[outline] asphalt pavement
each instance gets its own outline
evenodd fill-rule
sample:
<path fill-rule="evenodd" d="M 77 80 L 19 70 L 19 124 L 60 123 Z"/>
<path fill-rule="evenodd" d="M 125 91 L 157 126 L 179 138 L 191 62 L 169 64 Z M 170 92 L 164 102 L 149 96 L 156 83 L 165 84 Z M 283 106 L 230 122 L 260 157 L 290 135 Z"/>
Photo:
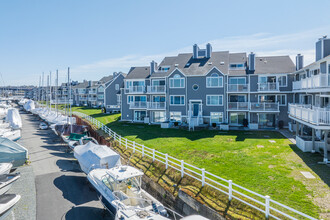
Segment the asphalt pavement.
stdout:
<path fill-rule="evenodd" d="M 12 188 L 11 193 L 19 193 L 23 197 L 13 212 L 6 220 L 23 219 L 52 220 L 66 219 L 70 220 L 77 219 L 81 220 L 88 219 L 96 220 L 101 219 L 113 219 L 113 216 L 106 212 L 98 199 L 95 191 L 89 183 L 84 173 L 80 170 L 79 165 L 73 156 L 73 152 L 68 152 L 68 148 L 51 129 L 45 130 L 39 130 L 40 119 L 36 116 L 21 112 L 22 122 L 23 120 L 22 137 L 18 142 L 29 150 L 29 155 L 30 165 L 18 169 L 25 169 L 24 177 L 29 178 L 29 185 L 25 187 L 23 177 L 20 183 L 15 183 L 18 189 L 21 185 L 29 193 Z"/>

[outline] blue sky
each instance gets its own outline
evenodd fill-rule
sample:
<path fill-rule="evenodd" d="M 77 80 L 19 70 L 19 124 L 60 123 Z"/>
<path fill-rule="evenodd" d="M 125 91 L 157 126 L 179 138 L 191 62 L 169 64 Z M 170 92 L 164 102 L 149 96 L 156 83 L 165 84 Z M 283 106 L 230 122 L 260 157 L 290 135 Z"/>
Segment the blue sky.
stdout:
<path fill-rule="evenodd" d="M 314 45 L 316 40 L 323 35 L 330 35 L 330 1 L 286 1 L 239 1 L 219 1 L 168 0 L 164 1 L 150 0 L 113 1 L 109 0 L 37 0 L 1 0 L 0 5 L 0 72 L 3 76 L 6 85 L 38 84 L 39 76 L 43 73 L 55 72 L 59 68 L 60 82 L 65 79 L 66 68 L 70 66 L 72 70 L 72 80 L 80 80 L 86 79 L 96 80 L 115 71 L 127 72 L 130 66 L 141 65 L 148 65 L 151 60 L 160 61 L 164 56 L 175 55 L 180 52 L 190 52 L 194 43 L 201 44 L 203 48 L 205 43 L 211 42 L 214 50 L 228 50 L 232 52 L 254 52 L 260 55 L 289 55 L 293 57 L 297 53 L 305 54 L 305 64 L 314 61 Z"/>

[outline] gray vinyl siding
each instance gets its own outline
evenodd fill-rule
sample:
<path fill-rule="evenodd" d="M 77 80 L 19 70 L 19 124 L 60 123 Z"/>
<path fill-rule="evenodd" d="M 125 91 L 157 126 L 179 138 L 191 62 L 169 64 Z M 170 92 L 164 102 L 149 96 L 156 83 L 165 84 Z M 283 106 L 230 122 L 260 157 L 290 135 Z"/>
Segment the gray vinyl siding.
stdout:
<path fill-rule="evenodd" d="M 250 75 L 250 92 L 257 92 L 258 90 L 258 75 Z"/>
<path fill-rule="evenodd" d="M 324 62 L 320 64 L 320 73 L 327 73 L 327 64 L 328 63 Z"/>
<path fill-rule="evenodd" d="M 111 109 L 107 107 L 109 106 L 107 105 L 117 105 L 117 93 L 118 95 L 121 91 L 121 87 L 122 89 L 124 86 L 124 76 L 121 74 L 115 78 L 105 89 L 104 94 L 105 101 L 105 105 L 107 112 L 110 111 L 115 110 L 120 111 L 120 108 Z M 116 90 L 116 84 L 119 84 L 119 90 Z M 126 105 L 127 103 L 127 97 L 126 99 Z M 123 102 L 123 97 L 122 98 L 122 104 Z M 123 93 L 121 93 L 122 95 L 123 96 Z M 129 108 L 129 106 L 126 107 Z M 125 107 L 121 108 L 124 109 L 124 108 Z"/>
<path fill-rule="evenodd" d="M 186 116 L 187 114 L 186 108 L 187 106 L 187 97 L 186 93 L 187 83 L 187 79 L 180 71 L 176 70 L 167 78 L 166 82 L 167 90 L 166 102 L 167 100 L 167 116 L 169 119 L 169 112 L 173 111 L 180 112 L 182 116 Z M 180 76 L 185 78 L 185 87 L 183 88 L 170 88 L 170 79 L 174 77 L 177 74 L 181 75 Z M 172 95 L 184 95 L 185 97 L 184 102 L 185 100 L 184 106 L 170 105 L 170 96 Z"/>
<path fill-rule="evenodd" d="M 130 111 L 129 104 L 127 102 L 127 94 L 124 93 L 124 88 L 121 88 L 121 95 L 122 93 L 121 98 L 121 120 L 125 121 L 130 120 L 128 121 L 132 121 L 134 117 L 133 115 L 133 111 L 131 109 Z M 108 109 L 107 110 L 108 112 Z"/>

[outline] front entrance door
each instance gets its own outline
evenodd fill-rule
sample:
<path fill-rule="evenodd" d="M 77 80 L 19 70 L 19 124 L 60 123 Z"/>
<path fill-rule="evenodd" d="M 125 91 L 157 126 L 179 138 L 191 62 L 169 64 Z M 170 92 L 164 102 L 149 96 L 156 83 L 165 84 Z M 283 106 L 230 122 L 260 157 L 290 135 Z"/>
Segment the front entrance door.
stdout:
<path fill-rule="evenodd" d="M 259 113 L 259 127 L 262 128 L 275 128 L 275 114 L 271 114 Z"/>
<path fill-rule="evenodd" d="M 198 116 L 199 110 L 199 105 L 201 104 L 197 103 L 193 103 L 193 116 L 196 117 Z"/>

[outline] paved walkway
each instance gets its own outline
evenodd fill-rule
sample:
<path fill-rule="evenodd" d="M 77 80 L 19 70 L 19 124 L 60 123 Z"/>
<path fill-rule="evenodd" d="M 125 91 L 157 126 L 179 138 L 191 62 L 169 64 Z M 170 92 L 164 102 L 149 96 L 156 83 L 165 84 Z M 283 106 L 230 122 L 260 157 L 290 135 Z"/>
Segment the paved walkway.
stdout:
<path fill-rule="evenodd" d="M 30 193 L 16 191 L 22 195 L 21 205 L 16 206 L 13 215 L 9 216 L 6 220 L 23 219 L 57 220 L 62 219 L 91 219 L 95 220 L 102 219 L 112 219 L 108 213 L 104 211 L 102 204 L 99 201 L 94 190 L 88 182 L 85 174 L 80 171 L 79 166 L 74 158 L 72 153 L 66 153 L 67 147 L 61 144 L 60 138 L 54 134 L 52 130 L 38 130 L 40 121 L 37 117 L 30 114 L 20 113 L 23 121 L 22 138 L 18 141 L 29 150 L 29 157 L 32 164 L 25 169 L 31 169 L 26 177 L 31 178 L 35 180 L 35 198 L 30 197 Z M 33 203 L 36 204 L 36 211 L 33 210 Z M 25 202 L 30 200 L 30 203 Z M 12 191 L 15 191 L 14 187 Z"/>
<path fill-rule="evenodd" d="M 278 131 L 280 132 L 280 133 L 287 138 L 294 144 L 296 144 L 295 135 L 293 133 L 286 129 L 282 129 Z"/>

